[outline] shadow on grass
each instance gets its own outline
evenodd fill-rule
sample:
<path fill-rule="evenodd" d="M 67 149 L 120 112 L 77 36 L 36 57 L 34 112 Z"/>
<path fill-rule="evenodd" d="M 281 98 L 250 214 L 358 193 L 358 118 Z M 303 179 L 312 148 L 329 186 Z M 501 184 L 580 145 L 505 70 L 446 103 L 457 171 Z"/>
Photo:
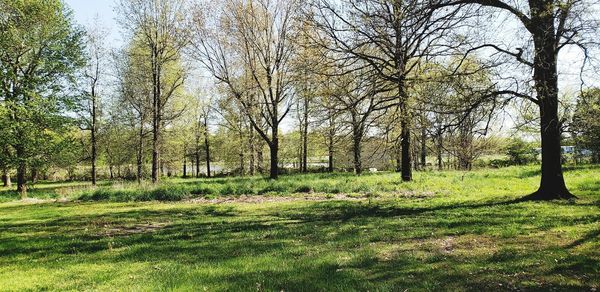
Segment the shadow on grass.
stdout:
<path fill-rule="evenodd" d="M 0 229 L 3 235 L 0 247 L 0 265 L 26 265 L 33 259 L 37 268 L 51 269 L 58 266 L 105 263 L 119 265 L 148 262 L 160 267 L 146 271 L 149 288 L 173 289 L 206 285 L 234 290 L 395 290 L 409 288 L 428 290 L 483 290 L 498 288 L 498 283 L 510 283 L 512 273 L 527 270 L 521 282 L 514 282 L 519 288 L 529 289 L 527 278 L 542 275 L 550 266 L 564 272 L 593 273 L 599 258 L 590 258 L 579 266 L 576 258 L 561 266 L 546 260 L 548 252 L 561 253 L 555 246 L 541 240 L 537 250 L 519 251 L 520 243 L 507 240 L 504 244 L 512 248 L 496 250 L 506 229 L 516 230 L 506 238 L 528 235 L 528 229 L 545 230 L 560 226 L 574 226 L 599 220 L 600 216 L 568 217 L 533 216 L 537 212 L 511 199 L 506 201 L 462 203 L 430 206 L 408 205 L 386 202 L 371 204 L 363 202 L 335 201 L 283 205 L 258 212 L 230 205 L 175 206 L 170 208 L 154 210 L 150 204 L 97 205 L 75 203 L 1 207 L 0 212 L 24 210 L 30 212 L 50 209 L 53 213 L 39 215 L 35 220 L 12 219 L 0 221 Z M 480 244 L 461 253 L 438 247 L 440 241 L 457 238 L 462 235 L 480 239 Z M 100 213 L 79 215 L 74 212 L 63 214 L 62 210 L 81 207 L 104 208 Z M 553 288 L 564 289 L 583 288 L 574 284 L 554 283 Z M 597 233 L 585 235 L 585 241 L 594 241 Z M 158 226 L 137 232 L 142 226 Z M 393 249 L 388 253 L 382 251 L 381 246 Z M 122 273 L 116 273 L 113 277 L 127 277 Z M 530 264 L 544 261 L 544 266 Z"/>

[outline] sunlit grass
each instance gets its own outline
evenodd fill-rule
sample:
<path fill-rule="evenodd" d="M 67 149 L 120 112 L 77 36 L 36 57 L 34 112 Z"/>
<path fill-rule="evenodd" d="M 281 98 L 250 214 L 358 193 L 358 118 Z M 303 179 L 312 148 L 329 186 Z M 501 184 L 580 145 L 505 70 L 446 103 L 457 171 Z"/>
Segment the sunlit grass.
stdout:
<path fill-rule="evenodd" d="M 470 172 L 415 173 L 415 182 L 401 183 L 397 174 L 389 173 L 370 174 L 356 178 L 347 174 L 317 174 L 285 176 L 278 182 L 257 178 L 199 179 L 173 179 L 164 185 L 214 189 L 213 197 L 232 196 L 246 192 L 262 196 L 305 197 L 333 191 L 356 196 L 358 200 L 340 199 L 324 194 L 323 200 L 266 201 L 258 203 L 233 202 L 216 204 L 181 202 L 96 202 L 26 203 L 15 201 L 0 204 L 0 290 L 115 290 L 304 291 L 358 290 L 363 291 L 446 290 L 568 290 L 589 291 L 600 287 L 600 167 L 570 168 L 565 175 L 570 188 L 580 198 L 570 202 L 527 202 L 515 203 L 511 201 L 535 190 L 539 180 L 536 166 Z M 74 195 L 64 195 L 74 199 L 87 192 L 95 192 L 83 184 L 82 191 L 69 184 L 58 187 L 73 187 Z M 101 188 L 112 190 L 137 188 L 133 183 Z M 40 186 L 40 194 L 51 199 L 51 186 L 45 194 Z M 154 191 L 153 187 L 145 185 L 140 193 Z"/>

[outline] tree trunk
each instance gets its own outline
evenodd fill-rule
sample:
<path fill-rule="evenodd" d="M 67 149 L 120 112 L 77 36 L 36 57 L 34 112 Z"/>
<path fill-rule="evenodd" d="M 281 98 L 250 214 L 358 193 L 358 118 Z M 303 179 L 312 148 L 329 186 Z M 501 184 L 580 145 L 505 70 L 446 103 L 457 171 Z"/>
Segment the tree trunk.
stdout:
<path fill-rule="evenodd" d="M 193 164 L 192 167 L 195 165 L 195 177 L 198 178 L 201 176 L 200 169 L 200 163 L 199 165 L 200 159 L 200 147 L 201 146 L 197 145 L 194 155 L 195 159 L 195 164 Z"/>
<path fill-rule="evenodd" d="M 249 129 L 249 147 L 250 155 L 249 160 L 250 158 L 249 165 L 249 172 L 251 176 L 255 175 L 256 171 L 256 166 L 255 168 L 256 162 L 256 151 L 254 129 L 255 128 L 251 127 Z"/>
<path fill-rule="evenodd" d="M 12 186 L 10 174 L 8 169 L 3 169 L 2 178 L 3 186 L 6 187 L 10 187 Z"/>
<path fill-rule="evenodd" d="M 205 141 L 206 160 L 206 165 L 207 177 L 210 178 L 211 178 L 211 170 L 210 161 L 211 159 L 210 152 L 209 135 L 207 127 L 207 122 L 205 119 L 205 138 L 204 143 Z"/>
<path fill-rule="evenodd" d="M 257 171 L 261 174 L 265 173 L 264 172 L 264 160 L 263 149 L 262 145 L 259 145 L 257 152 Z"/>
<path fill-rule="evenodd" d="M 183 178 L 187 178 L 187 156 L 184 152 L 183 163 Z"/>
<path fill-rule="evenodd" d="M 31 167 L 31 181 L 33 184 L 37 183 L 38 177 L 38 172 L 37 168 L 33 167 L 32 169 Z M 71 181 L 73 178 L 74 177 L 70 177 Z"/>
<path fill-rule="evenodd" d="M 441 133 L 438 133 L 437 142 L 437 162 L 438 170 L 441 171 L 443 170 L 443 161 L 442 157 L 443 145 L 443 137 Z"/>
<path fill-rule="evenodd" d="M 401 160 L 402 165 L 401 168 L 401 175 L 403 181 L 411 181 L 412 179 L 411 157 L 410 152 L 410 131 L 407 121 L 406 123 L 406 118 L 403 118 L 401 124 L 402 131 L 401 134 L 401 142 L 402 150 L 401 148 L 402 153 Z"/>
<path fill-rule="evenodd" d="M 424 126 L 425 125 L 421 125 L 421 141 L 420 158 L 420 163 L 421 169 L 424 169 L 426 166 L 426 162 L 427 150 L 426 145 L 427 133 L 426 129 L 427 130 Z"/>
<path fill-rule="evenodd" d="M 332 173 L 334 170 L 334 154 L 333 139 L 331 136 L 328 145 L 328 172 Z"/>
<path fill-rule="evenodd" d="M 137 172 L 136 177 L 138 184 L 141 184 L 142 179 L 143 163 L 143 150 L 144 144 L 143 121 L 140 121 L 140 128 L 139 135 L 138 148 L 136 160 L 137 164 Z"/>
<path fill-rule="evenodd" d="M 276 131 L 273 131 L 274 135 L 271 142 L 269 146 L 270 150 L 270 178 L 273 179 L 277 179 L 279 175 L 278 166 L 278 153 L 279 143 Z"/>
<path fill-rule="evenodd" d="M 153 70 L 152 74 L 153 80 L 153 109 L 152 113 L 153 123 L 152 158 L 152 163 L 151 178 L 153 183 L 157 183 L 159 179 L 159 150 L 160 130 L 161 102 L 160 100 L 161 96 L 160 75 L 161 73 L 160 66 L 158 63 L 158 55 L 157 48 L 154 46 L 152 49 L 152 64 Z"/>
<path fill-rule="evenodd" d="M 16 158 L 20 158 L 18 163 L 17 170 L 17 191 L 21 196 L 22 200 L 27 198 L 27 193 L 26 176 L 27 166 L 26 162 L 22 158 L 25 155 L 24 150 L 22 145 L 17 145 L 16 150 Z"/>
<path fill-rule="evenodd" d="M 308 151 L 308 108 L 309 104 L 308 99 L 305 98 L 304 120 L 302 121 L 304 122 L 302 132 L 302 161 L 301 170 L 304 174 L 308 172 L 308 163 L 307 161 Z"/>
<path fill-rule="evenodd" d="M 539 101 L 540 114 L 542 159 L 541 172 L 541 180 L 539 188 L 535 193 L 530 195 L 525 199 L 540 200 L 565 199 L 574 198 L 567 188 L 564 180 L 561 162 L 561 153 L 560 142 L 561 138 L 558 108 L 557 51 L 555 47 L 556 40 L 553 14 L 544 12 L 552 6 L 551 0 L 530 2 L 530 8 L 538 11 L 531 17 L 536 29 L 533 36 L 535 48 L 534 65 L 534 76 L 535 88 Z"/>
<path fill-rule="evenodd" d="M 362 132 L 359 126 L 354 126 L 353 129 L 353 136 L 352 134 L 353 142 L 353 157 L 354 171 L 356 175 L 361 175 L 362 173 L 361 151 Z"/>
<path fill-rule="evenodd" d="M 92 185 L 95 186 L 97 182 L 97 172 L 96 168 L 97 158 L 97 141 L 96 137 L 97 127 L 97 100 L 95 91 L 95 87 L 92 87 L 92 112 L 91 116 L 92 120 L 91 139 L 91 175 Z"/>

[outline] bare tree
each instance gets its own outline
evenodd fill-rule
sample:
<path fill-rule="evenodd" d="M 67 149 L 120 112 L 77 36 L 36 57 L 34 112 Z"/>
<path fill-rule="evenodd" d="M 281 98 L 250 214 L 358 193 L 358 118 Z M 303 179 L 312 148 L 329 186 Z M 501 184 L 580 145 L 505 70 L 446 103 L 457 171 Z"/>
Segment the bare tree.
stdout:
<path fill-rule="evenodd" d="M 87 28 L 86 38 L 87 48 L 86 46 L 87 64 L 84 73 L 84 77 L 87 84 L 85 92 L 86 99 L 85 100 L 86 104 L 84 105 L 86 113 L 85 124 L 86 129 L 90 131 L 91 157 L 91 175 L 92 185 L 96 185 L 97 179 L 97 168 L 98 146 L 97 138 L 98 134 L 100 110 L 100 88 L 107 74 L 106 70 L 109 53 L 105 46 L 107 32 L 100 24 L 96 18 L 94 23 Z"/>
<path fill-rule="evenodd" d="M 269 146 L 271 163 L 270 177 L 275 180 L 278 176 L 279 125 L 291 109 L 290 97 L 291 73 L 290 59 L 294 51 L 293 39 L 295 16 L 299 10 L 299 0 L 256 0 L 250 1 L 226 0 L 222 11 L 212 13 L 216 16 L 211 20 L 206 20 L 205 15 L 198 10 L 195 19 L 197 26 L 197 35 L 194 42 L 193 56 L 207 68 L 218 81 L 226 85 L 230 92 L 241 104 L 253 128 Z M 261 125 L 254 112 L 259 112 L 262 121 L 266 121 L 266 128 Z"/>
<path fill-rule="evenodd" d="M 344 57 L 362 60 L 383 79 L 395 85 L 396 103 L 400 110 L 402 163 L 401 167 L 402 179 L 408 181 L 412 180 L 410 146 L 410 133 L 412 114 L 407 87 L 411 77 L 416 78 L 415 72 L 422 60 L 430 56 L 442 54 L 450 48 L 440 44 L 444 37 L 449 34 L 450 28 L 460 25 L 459 9 L 457 7 L 436 12 L 428 8 L 427 2 L 411 0 L 407 1 L 401 0 L 346 0 L 341 4 L 336 1 L 326 0 L 316 0 L 311 14 L 315 28 L 319 30 L 321 38 L 315 41 L 330 50 L 345 53 Z"/>

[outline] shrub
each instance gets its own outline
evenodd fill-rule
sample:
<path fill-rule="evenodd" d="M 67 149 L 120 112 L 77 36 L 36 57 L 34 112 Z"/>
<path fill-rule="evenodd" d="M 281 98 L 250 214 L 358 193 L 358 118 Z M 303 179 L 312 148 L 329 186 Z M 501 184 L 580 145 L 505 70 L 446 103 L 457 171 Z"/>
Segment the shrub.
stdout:
<path fill-rule="evenodd" d="M 155 189 L 150 193 L 152 199 L 160 201 L 180 201 L 189 197 L 191 193 L 187 189 L 181 186 L 162 186 Z M 142 201 L 146 201 L 145 197 Z"/>
<path fill-rule="evenodd" d="M 531 163 L 537 161 L 537 152 L 531 145 L 520 139 L 515 138 L 511 140 L 506 150 L 506 154 L 508 155 L 510 164 L 513 165 L 523 165 Z"/>
<path fill-rule="evenodd" d="M 298 186 L 295 190 L 296 193 L 309 193 L 313 192 L 313 188 L 311 186 L 307 185 L 300 185 L 302 186 Z"/>

